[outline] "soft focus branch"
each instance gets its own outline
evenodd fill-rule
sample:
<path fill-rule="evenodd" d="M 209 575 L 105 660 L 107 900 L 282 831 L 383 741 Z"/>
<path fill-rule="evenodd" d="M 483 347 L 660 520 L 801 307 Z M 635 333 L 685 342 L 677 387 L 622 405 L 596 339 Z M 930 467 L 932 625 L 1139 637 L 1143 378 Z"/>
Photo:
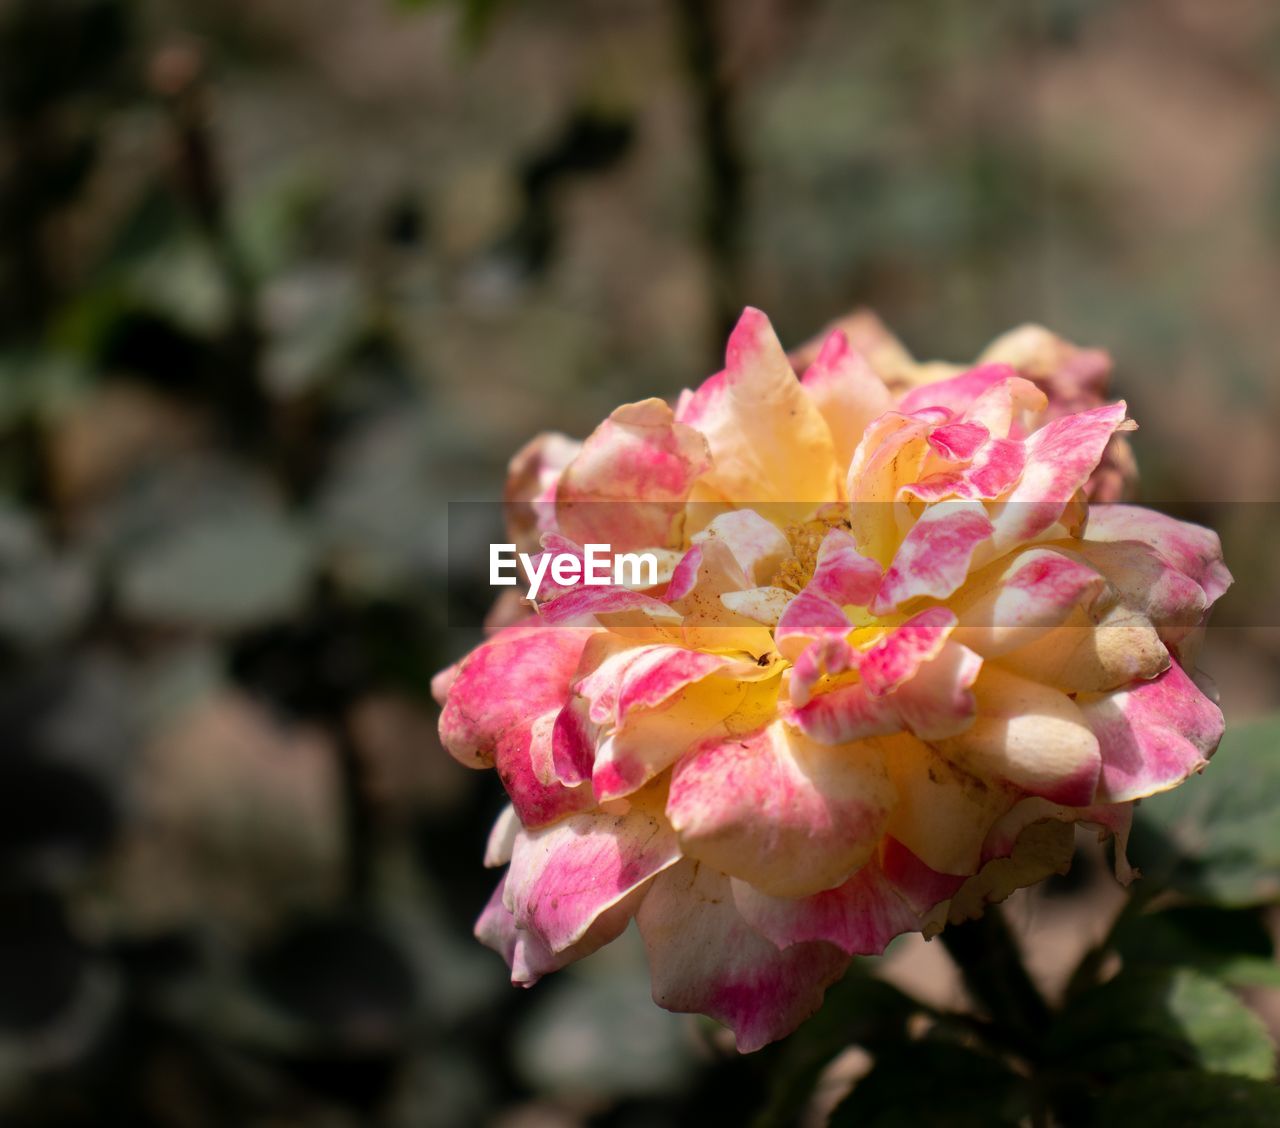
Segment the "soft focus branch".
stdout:
<path fill-rule="evenodd" d="M 711 338 L 716 352 L 731 331 L 741 307 L 740 289 L 742 234 L 745 211 L 744 171 L 745 163 L 733 120 L 734 90 L 725 61 L 725 52 L 714 0 L 673 0 L 678 22 L 679 41 L 697 117 L 703 178 L 702 235 L 710 272 L 712 307 Z"/>

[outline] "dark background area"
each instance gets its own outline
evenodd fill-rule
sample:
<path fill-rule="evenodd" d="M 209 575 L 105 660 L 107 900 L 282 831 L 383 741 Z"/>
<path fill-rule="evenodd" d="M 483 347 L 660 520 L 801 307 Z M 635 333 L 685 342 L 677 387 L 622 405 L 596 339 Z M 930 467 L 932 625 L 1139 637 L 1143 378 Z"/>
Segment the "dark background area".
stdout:
<path fill-rule="evenodd" d="M 11 1125 L 637 1125 L 744 1121 L 762 1103 L 768 1056 L 735 1060 L 705 1024 L 657 1011 L 631 938 L 528 993 L 509 988 L 501 961 L 469 937 L 495 876 L 479 866 L 500 786 L 455 765 L 439 747 L 427 681 L 478 637 L 448 624 L 447 502 L 498 498 L 508 457 L 542 428 L 583 436 L 617 403 L 690 386 L 715 369 L 726 329 L 744 303 L 763 307 L 792 346 L 855 305 L 874 306 L 918 357 L 966 360 L 1004 329 L 1032 320 L 1116 357 L 1115 393 L 1130 401 L 1145 501 L 1218 526 L 1239 581 L 1203 654 L 1232 723 L 1280 705 L 1280 608 L 1274 582 L 1280 485 L 1280 10 L 1269 0 L 746 0 L 467 0 L 0 0 L 0 1124 Z M 1050 982 L 1110 895 L 1084 856 L 1078 880 L 1017 908 L 1033 967 Z M 891 972 L 941 999 L 959 990 L 941 955 L 919 942 L 887 956 Z"/>

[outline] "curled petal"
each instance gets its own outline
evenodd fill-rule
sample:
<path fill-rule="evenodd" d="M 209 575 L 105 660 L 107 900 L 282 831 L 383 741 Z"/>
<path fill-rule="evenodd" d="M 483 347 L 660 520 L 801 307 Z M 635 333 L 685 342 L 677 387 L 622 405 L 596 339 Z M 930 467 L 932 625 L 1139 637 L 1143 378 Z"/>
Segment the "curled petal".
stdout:
<path fill-rule="evenodd" d="M 512 985 L 530 987 L 542 977 L 592 953 L 619 936 L 634 916 L 644 889 L 639 889 L 599 915 L 579 940 L 558 952 L 553 952 L 537 933 L 520 926 L 505 902 L 507 875 L 504 875 L 475 925 L 475 936 L 486 946 L 502 955 L 510 967 Z"/>
<path fill-rule="evenodd" d="M 802 705 L 783 705 L 779 710 L 784 719 L 813 739 L 825 744 L 838 744 L 907 730 L 928 741 L 963 733 L 972 723 L 977 706 L 970 690 L 982 667 L 982 659 L 962 645 L 948 641 L 933 660 L 923 662 L 914 676 L 895 691 L 881 696 L 874 695 L 860 682 L 843 685 L 814 697 Z"/>
<path fill-rule="evenodd" d="M 1103 761 L 1099 799 L 1114 803 L 1140 798 L 1170 789 L 1206 766 L 1224 732 L 1221 710 L 1202 693 L 1177 663 L 1156 678 L 1113 693 L 1080 701 L 1083 714 L 1098 740 Z"/>
<path fill-rule="evenodd" d="M 1001 902 L 1018 889 L 1036 884 L 1054 874 L 1064 874 L 1069 870 L 1075 847 L 1075 840 L 1072 822 L 1048 818 L 1033 823 L 1020 833 L 1011 852 L 987 862 L 978 873 L 965 881 L 953 896 L 948 907 L 948 921 L 957 923 L 980 916 L 987 905 Z M 1017 818 L 1015 809 L 1007 818 Z"/>
<path fill-rule="evenodd" d="M 511 729 L 500 737 L 496 749 L 494 767 L 524 827 L 538 827 L 550 824 L 569 814 L 590 808 L 592 801 L 590 788 L 583 786 L 565 786 L 557 779 L 552 766 L 554 759 L 554 730 L 557 712 L 549 711 L 526 725 Z"/>
<path fill-rule="evenodd" d="M 516 836 L 503 899 L 519 927 L 532 932 L 553 952 L 560 952 L 580 941 L 600 916 L 680 858 L 676 838 L 660 819 L 635 806 L 624 815 L 610 815 L 601 812 L 571 816 L 552 826 L 538 831 L 523 831 Z"/>
<path fill-rule="evenodd" d="M 988 364 L 972 368 L 952 377 L 916 387 L 902 396 L 897 409 L 910 414 L 929 407 L 944 407 L 953 415 L 959 416 L 966 412 L 976 399 L 994 385 L 998 385 L 1016 376 L 1014 370 L 1004 364 Z"/>
<path fill-rule="evenodd" d="M 919 519 L 899 547 L 871 605 L 872 614 L 882 615 L 915 598 L 929 596 L 941 599 L 951 595 L 965 582 L 975 549 L 992 536 L 993 526 L 980 502 L 944 501 L 930 506 Z"/>
<path fill-rule="evenodd" d="M 1054 549 L 1033 548 L 996 562 L 974 575 L 950 601 L 960 622 L 955 637 L 986 658 L 997 657 L 1044 637 L 1050 630 L 1065 623 L 1077 608 L 1091 609 L 1108 588 L 1107 579 L 1087 563 Z"/>
<path fill-rule="evenodd" d="M 764 584 L 777 572 L 778 568 L 790 553 L 789 543 L 778 527 L 751 509 L 738 509 L 716 516 L 707 527 L 692 537 L 694 544 L 710 539 L 722 540 L 728 547 L 734 559 L 751 584 Z"/>
<path fill-rule="evenodd" d="M 1077 607 L 1063 624 L 1021 646 L 999 656 L 999 663 L 1020 675 L 1071 694 L 1105 692 L 1135 681 L 1152 678 L 1168 667 L 1171 657 L 1159 634 L 1145 614 L 1117 601 L 1106 609 Z"/>
<path fill-rule="evenodd" d="M 612 732 L 606 736 L 597 749 L 592 772 L 592 787 L 598 801 L 603 802 L 630 794 L 666 769 L 681 755 L 702 739 L 713 733 L 724 734 L 726 721 L 748 697 L 748 683 L 726 676 L 716 676 L 689 686 L 658 708 L 635 710 Z"/>
<path fill-rule="evenodd" d="M 1232 583 L 1232 576 L 1223 562 L 1221 544 L 1218 535 L 1207 528 L 1174 519 L 1156 511 L 1125 505 L 1096 505 L 1091 508 L 1084 538 L 1089 541 L 1106 542 L 1135 540 L 1149 545 L 1167 562 L 1197 583 L 1204 591 L 1208 605 L 1212 605 Z"/>
<path fill-rule="evenodd" d="M 649 959 L 654 1001 L 672 1011 L 705 1013 L 733 1029 L 740 1052 L 751 1052 L 788 1034 L 819 1008 L 825 989 L 845 971 L 850 958 L 830 943 L 799 943 L 783 951 L 748 925 L 736 907 L 728 879 L 707 866 L 685 861 L 658 877 L 642 902 L 636 917 Z"/>
<path fill-rule="evenodd" d="M 1027 464 L 1018 483 L 998 505 L 993 517 L 995 545 L 1001 548 L 1028 541 L 1049 529 L 1061 518 L 1071 500 L 1084 486 L 1097 466 L 1111 437 L 1125 426 L 1126 404 L 1120 402 L 1057 418 L 1026 439 Z"/>
<path fill-rule="evenodd" d="M 957 623 L 956 615 L 947 607 L 931 607 L 917 614 L 887 634 L 866 651 L 859 664 L 861 680 L 868 693 L 874 697 L 882 697 L 898 689 L 917 674 L 923 664 L 937 658 Z"/>
<path fill-rule="evenodd" d="M 838 605 L 868 606 L 882 581 L 882 570 L 877 562 L 860 554 L 854 537 L 840 528 L 834 528 L 826 534 L 818 551 L 813 574 L 805 590 L 823 597 Z"/>
<path fill-rule="evenodd" d="M 1001 439 L 1019 439 L 1032 430 L 1036 419 L 1047 407 L 1047 398 L 1044 392 L 1022 377 L 1009 374 L 1006 378 L 994 381 L 970 402 L 963 410 L 962 418 L 968 421 L 981 423 L 994 438 Z"/>
<path fill-rule="evenodd" d="M 990 433 L 984 425 L 974 422 L 962 421 L 942 425 L 933 430 L 928 437 L 928 443 L 935 453 L 948 462 L 969 463 L 990 439 Z"/>
<path fill-rule="evenodd" d="M 485 868 L 496 868 L 506 865 L 510 860 L 516 833 L 522 828 L 513 806 L 508 804 L 499 815 L 491 829 L 487 843 L 484 861 Z"/>
<path fill-rule="evenodd" d="M 441 741 L 457 760 L 471 767 L 491 767 L 500 737 L 530 725 L 536 717 L 563 705 L 589 633 L 577 630 L 551 630 L 540 627 L 512 627 L 500 632 L 465 658 L 443 686 L 447 689 L 440 724 Z"/>
<path fill-rule="evenodd" d="M 1191 638 L 1205 621 L 1209 606 L 1205 592 L 1196 581 L 1168 563 L 1151 547 L 1136 541 L 1106 542 L 1083 542 L 1073 543 L 1073 554 L 1088 562 L 1107 578 L 1125 607 L 1147 619 L 1157 631 L 1161 641 L 1185 659 Z"/>
<path fill-rule="evenodd" d="M 861 657 L 860 652 L 841 637 L 826 637 L 809 644 L 796 660 L 790 674 L 788 693 L 791 703 L 801 708 L 811 700 L 813 688 L 825 674 L 833 676 L 857 667 Z"/>
<path fill-rule="evenodd" d="M 560 479 L 556 494 L 556 521 L 561 532 L 582 544 L 605 543 L 617 550 L 668 546 L 675 534 L 675 524 L 698 477 L 708 470 L 710 463 L 705 440 L 693 429 L 676 421 L 669 406 L 657 398 L 621 406 L 590 436 Z"/>
<path fill-rule="evenodd" d="M 843 610 L 830 600 L 806 589 L 789 601 L 777 623 L 773 638 L 784 656 L 795 659 L 812 642 L 826 639 L 843 640 L 852 629 L 852 623 Z"/>

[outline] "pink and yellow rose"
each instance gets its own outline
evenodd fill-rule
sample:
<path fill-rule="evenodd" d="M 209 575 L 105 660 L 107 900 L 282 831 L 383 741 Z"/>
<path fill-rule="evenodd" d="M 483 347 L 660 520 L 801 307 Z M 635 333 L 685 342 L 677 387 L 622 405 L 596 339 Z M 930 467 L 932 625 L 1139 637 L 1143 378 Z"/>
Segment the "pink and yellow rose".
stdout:
<path fill-rule="evenodd" d="M 548 586 L 533 614 L 513 621 L 436 679 L 443 743 L 464 765 L 496 769 L 512 802 L 492 831 L 486 864 L 508 867 L 476 928 L 526 985 L 612 941 L 635 919 L 648 952 L 655 1001 L 670 1009 L 705 1013 L 732 1027 L 744 1052 L 785 1035 L 812 1012 L 853 955 L 879 953 L 896 934 L 935 931 L 1069 865 L 1076 821 L 1116 834 L 1118 869 L 1134 800 L 1173 787 L 1204 766 L 1222 734 L 1222 714 L 1196 682 L 1195 655 L 1210 607 L 1231 582 L 1215 534 L 1144 509 L 1089 503 L 1101 466 L 1128 423 L 1124 403 L 1101 403 L 1098 354 L 1075 350 L 1040 330 L 1023 330 L 973 369 L 930 369 L 838 327 L 793 367 L 763 314 L 748 309 L 729 340 L 725 368 L 671 406 L 656 398 L 620 407 L 582 444 L 544 435 L 514 459 L 507 499 L 513 539 L 561 554 L 602 542 L 618 552 L 651 551 L 664 565 L 655 587 Z"/>

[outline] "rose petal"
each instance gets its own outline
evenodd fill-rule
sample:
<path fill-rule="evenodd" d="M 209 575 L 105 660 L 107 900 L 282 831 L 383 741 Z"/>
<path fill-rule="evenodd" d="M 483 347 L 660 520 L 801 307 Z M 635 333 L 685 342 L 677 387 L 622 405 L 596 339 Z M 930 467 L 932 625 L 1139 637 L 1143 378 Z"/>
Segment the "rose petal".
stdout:
<path fill-rule="evenodd" d="M 1127 505 L 1096 505 L 1091 508 L 1085 535 L 1086 541 L 1105 542 L 1136 540 L 1149 545 L 1171 565 L 1196 582 L 1204 591 L 1208 604 L 1212 605 L 1234 581 L 1223 562 L 1221 545 L 1218 535 L 1209 529 L 1169 517 L 1156 511 Z"/>
<path fill-rule="evenodd" d="M 1108 802 L 1121 802 L 1167 791 L 1206 766 L 1223 733 L 1222 711 L 1201 692 L 1176 662 L 1157 678 L 1105 696 L 1082 700 L 1079 707 L 1098 740 L 1103 760 L 1099 798 Z"/>
<path fill-rule="evenodd" d="M 738 509 L 715 517 L 707 527 L 693 536 L 693 543 L 698 544 L 710 539 L 720 540 L 728 547 L 734 559 L 752 585 L 762 585 L 771 578 L 790 554 L 790 545 L 779 528 L 752 509 Z"/>
<path fill-rule="evenodd" d="M 1005 780 L 1030 793 L 1064 805 L 1086 805 L 1093 801 L 1101 768 L 1100 748 L 1079 707 L 1066 695 L 1045 685 L 1018 677 L 991 665 L 986 665 L 972 689 L 977 701 L 977 715 L 971 727 L 960 735 L 933 742 L 940 752 L 975 774 L 989 779 Z"/>
<path fill-rule="evenodd" d="M 707 488 L 732 501 L 778 502 L 785 506 L 831 500 L 837 496 L 837 470 L 831 435 L 821 413 L 798 382 L 765 314 L 750 308 L 744 312 L 729 340 L 724 374 L 681 402 L 681 417 L 691 422 L 707 439 L 714 467 L 703 478 Z"/>
<path fill-rule="evenodd" d="M 976 574 L 949 601 L 960 622 L 954 637 L 986 658 L 1002 655 L 1044 637 L 1049 631 L 1067 621 L 1077 608 L 1091 609 L 1108 588 L 1107 580 L 1088 564 L 1068 554 L 1045 548 L 1033 548 L 995 562 Z"/>
<path fill-rule="evenodd" d="M 678 763 L 673 771 L 666 813 L 680 837 L 683 853 L 777 896 L 803 896 L 840 884 L 871 855 L 894 798 L 882 754 L 877 746 L 848 746 L 836 750 L 816 744 L 785 724 L 775 722 L 761 731 L 735 739 L 716 739 L 702 743 Z"/>
<path fill-rule="evenodd" d="M 685 861 L 660 876 L 649 890 L 636 917 L 648 953 L 654 1001 L 670 1011 L 705 1013 L 733 1029 L 740 1052 L 750 1052 L 787 1035 L 820 1007 L 824 990 L 844 973 L 850 958 L 830 943 L 799 943 L 782 951 L 750 927 L 735 907 L 728 879 L 707 866 Z"/>
<path fill-rule="evenodd" d="M 851 346 L 845 333 L 835 329 L 826 338 L 813 362 L 804 373 L 800 383 L 818 408 L 830 431 L 837 466 L 842 470 L 848 467 L 867 424 L 893 406 L 891 393 L 861 354 Z"/>
<path fill-rule="evenodd" d="M 1027 462 L 1019 481 L 993 511 L 994 541 L 998 549 L 1029 541 L 1054 525 L 1061 517 L 1071 499 L 1083 487 L 1098 464 L 1109 440 L 1125 423 L 1126 405 L 1121 401 L 1053 420 L 1031 435 L 1025 442 Z"/>
<path fill-rule="evenodd" d="M 884 615 L 903 603 L 924 596 L 942 599 L 953 594 L 965 581 L 975 549 L 992 535 L 993 527 L 981 503 L 964 501 L 942 501 L 926 509 L 899 547 L 871 605 L 872 614 Z"/>
<path fill-rule="evenodd" d="M 993 826 L 1021 795 L 1015 788 L 974 774 L 908 733 L 886 738 L 889 772 L 898 796 L 886 828 L 889 835 L 937 873 L 971 875 L 980 867 L 983 844 Z"/>
<path fill-rule="evenodd" d="M 731 881 L 734 903 L 748 923 L 781 949 L 819 940 L 831 944 L 851 955 L 880 955 L 895 936 L 921 928 L 920 917 L 886 878 L 875 860 L 871 860 L 840 886 L 807 897 L 795 899 L 768 896 L 750 884 L 737 879 Z"/>
<path fill-rule="evenodd" d="M 818 742 L 833 745 L 907 730 L 927 740 L 938 739 L 965 731 L 975 716 L 975 701 L 969 689 L 983 665 L 980 657 L 959 644 L 947 642 L 934 660 L 923 662 L 915 675 L 894 692 L 875 697 L 862 682 L 845 685 L 815 696 L 802 706 L 784 704 L 779 710 L 785 720 Z"/>
<path fill-rule="evenodd" d="M 522 626 L 505 629 L 467 655 L 450 680 L 440 722 L 440 737 L 446 748 L 461 762 L 472 767 L 492 767 L 498 742 L 503 735 L 530 724 L 538 716 L 565 704 L 589 631 Z"/>
<path fill-rule="evenodd" d="M 668 404 L 655 398 L 619 407 L 585 442 L 581 450 L 563 473 L 556 491 L 556 521 L 561 532 L 580 543 L 606 543 L 618 551 L 670 545 L 674 534 L 674 525 L 697 478 L 710 467 L 706 443 L 696 430 L 676 421 Z"/>
<path fill-rule="evenodd" d="M 675 836 L 659 817 L 634 806 L 624 816 L 599 812 L 575 815 L 543 830 L 523 831 L 516 836 L 503 900 L 519 926 L 536 934 L 555 953 L 579 942 L 600 916 L 680 858 Z"/>

